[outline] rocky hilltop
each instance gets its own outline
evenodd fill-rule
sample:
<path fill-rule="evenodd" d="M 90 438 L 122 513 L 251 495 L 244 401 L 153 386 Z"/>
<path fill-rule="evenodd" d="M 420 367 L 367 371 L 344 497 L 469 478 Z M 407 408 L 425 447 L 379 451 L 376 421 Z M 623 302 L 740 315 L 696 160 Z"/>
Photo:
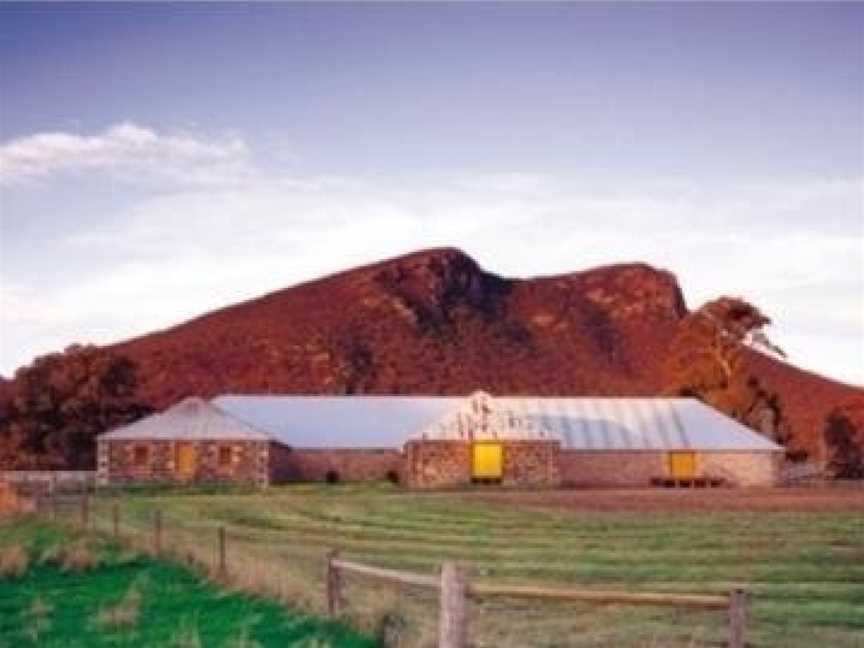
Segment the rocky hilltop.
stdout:
<path fill-rule="evenodd" d="M 679 322 L 688 313 L 680 287 L 672 273 L 640 263 L 614 265 L 563 275 L 526 279 L 503 278 L 482 270 L 474 260 L 457 249 L 444 248 L 418 252 L 305 283 L 216 311 L 175 327 L 115 345 L 114 349 L 132 358 L 139 366 L 141 396 L 151 405 L 161 408 L 191 393 L 208 397 L 222 393 L 360 393 L 463 394 L 479 388 L 498 394 L 581 395 L 657 395 L 661 389 L 660 367 Z M 762 384 L 780 394 L 793 437 L 812 454 L 819 454 L 825 417 L 837 405 L 864 400 L 864 391 L 813 374 L 756 353 L 753 361 Z"/>

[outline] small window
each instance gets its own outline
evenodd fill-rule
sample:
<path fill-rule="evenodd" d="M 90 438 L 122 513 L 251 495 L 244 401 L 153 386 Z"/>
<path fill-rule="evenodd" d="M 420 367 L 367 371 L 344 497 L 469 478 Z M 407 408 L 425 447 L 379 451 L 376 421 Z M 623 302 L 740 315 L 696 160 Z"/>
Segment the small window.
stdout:
<path fill-rule="evenodd" d="M 149 450 L 148 446 L 144 445 L 139 445 L 134 447 L 133 454 L 133 461 L 136 466 L 143 466 L 148 463 L 149 455 Z"/>
<path fill-rule="evenodd" d="M 220 466 L 227 466 L 231 464 L 233 456 L 232 449 L 231 445 L 223 445 L 219 446 L 218 455 L 218 462 Z"/>

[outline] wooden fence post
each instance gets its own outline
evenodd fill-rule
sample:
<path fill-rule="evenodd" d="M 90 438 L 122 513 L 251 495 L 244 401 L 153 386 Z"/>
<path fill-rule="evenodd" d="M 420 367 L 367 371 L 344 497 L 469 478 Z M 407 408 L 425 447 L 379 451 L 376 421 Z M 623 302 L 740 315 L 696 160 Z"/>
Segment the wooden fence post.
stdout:
<path fill-rule="evenodd" d="M 49 504 L 50 508 L 49 513 L 50 519 L 53 523 L 57 518 L 57 507 L 56 494 L 52 489 L 50 496 Z"/>
<path fill-rule="evenodd" d="M 441 572 L 439 629 L 439 648 L 465 648 L 467 644 L 467 608 L 466 603 L 467 581 L 464 569 L 455 563 L 446 562 L 442 565 Z"/>
<path fill-rule="evenodd" d="M 737 588 L 730 592 L 729 599 L 729 648 L 744 648 L 745 644 L 746 610 L 747 602 L 747 597 L 746 593 L 743 589 Z"/>
<path fill-rule="evenodd" d="M 80 511 L 81 517 L 81 521 L 80 519 L 82 529 L 87 529 L 89 520 L 89 497 L 86 492 L 82 493 L 80 503 L 81 510 Z"/>
<path fill-rule="evenodd" d="M 117 502 L 114 502 L 112 508 L 112 523 L 113 537 L 115 541 L 119 540 L 119 506 Z"/>
<path fill-rule="evenodd" d="M 218 570 L 219 576 L 223 578 L 227 576 L 226 538 L 225 526 L 220 526 L 218 529 L 218 547 L 219 555 Z"/>
<path fill-rule="evenodd" d="M 336 550 L 331 550 L 327 555 L 325 578 L 326 600 L 328 615 L 332 617 L 337 615 L 340 610 L 342 600 L 341 583 L 341 577 L 338 569 L 334 563 L 340 553 Z"/>
<path fill-rule="evenodd" d="M 153 521 L 154 525 L 154 534 L 153 538 L 154 548 L 154 552 L 157 556 L 161 554 L 162 542 L 162 520 L 161 511 L 157 509 L 154 513 Z"/>

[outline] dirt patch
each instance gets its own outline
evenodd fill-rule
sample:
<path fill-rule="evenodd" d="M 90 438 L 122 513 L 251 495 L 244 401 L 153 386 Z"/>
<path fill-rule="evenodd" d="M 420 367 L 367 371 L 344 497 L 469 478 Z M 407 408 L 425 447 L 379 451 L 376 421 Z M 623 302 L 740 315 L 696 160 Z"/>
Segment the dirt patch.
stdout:
<path fill-rule="evenodd" d="M 710 512 L 733 511 L 780 512 L 811 512 L 864 511 L 864 487 L 838 487 L 747 489 L 590 489 L 520 492 L 509 491 L 489 492 L 472 492 L 464 497 L 494 504 L 536 509 L 548 509 L 578 512 Z"/>
<path fill-rule="evenodd" d="M 17 496 L 8 483 L 4 482 L 0 482 L 0 516 L 7 515 L 17 512 L 19 503 Z"/>

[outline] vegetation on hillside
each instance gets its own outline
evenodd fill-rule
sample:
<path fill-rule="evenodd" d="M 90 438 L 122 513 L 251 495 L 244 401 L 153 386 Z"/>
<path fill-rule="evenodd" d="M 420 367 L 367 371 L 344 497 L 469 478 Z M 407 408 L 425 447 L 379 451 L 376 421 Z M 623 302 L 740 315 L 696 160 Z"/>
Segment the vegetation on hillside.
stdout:
<path fill-rule="evenodd" d="M 750 344 L 780 355 L 784 353 L 769 341 L 763 330 L 771 321 L 756 307 L 739 298 L 724 297 L 708 303 L 686 316 L 679 324 L 677 333 L 670 345 L 663 369 L 665 392 L 671 395 L 696 397 L 748 426 L 781 443 L 789 441 L 788 428 L 779 394 L 770 391 L 761 383 L 750 362 L 752 354 Z"/>
<path fill-rule="evenodd" d="M 136 393 L 137 382 L 134 362 L 112 350 L 93 346 L 72 345 L 62 353 L 49 354 L 36 359 L 31 365 L 19 369 L 6 391 L 4 401 L 0 406 L 0 469 L 72 469 L 93 470 L 95 463 L 95 436 L 110 428 L 139 418 L 153 409 L 138 400 Z"/>

